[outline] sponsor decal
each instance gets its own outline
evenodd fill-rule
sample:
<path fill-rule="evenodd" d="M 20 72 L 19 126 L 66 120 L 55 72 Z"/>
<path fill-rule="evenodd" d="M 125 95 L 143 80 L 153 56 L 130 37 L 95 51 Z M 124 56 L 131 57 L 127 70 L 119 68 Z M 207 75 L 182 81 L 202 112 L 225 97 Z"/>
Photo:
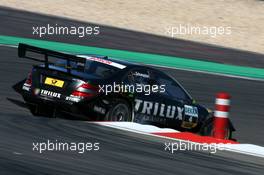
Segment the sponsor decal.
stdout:
<path fill-rule="evenodd" d="M 61 94 L 59 93 L 54 92 L 46 90 L 41 89 L 40 91 L 40 95 L 42 96 L 49 97 L 57 98 L 61 98 Z"/>
<path fill-rule="evenodd" d="M 52 78 L 48 77 L 46 78 L 44 83 L 52 86 L 63 87 L 64 83 L 64 81 Z"/>
<path fill-rule="evenodd" d="M 27 81 L 23 84 L 22 88 L 23 90 L 30 91 L 31 87 L 31 84 L 28 84 Z"/>
<path fill-rule="evenodd" d="M 93 109 L 95 110 L 93 111 L 103 114 L 105 114 L 106 110 L 103 108 L 99 106 L 97 106 L 95 105 Z"/>
<path fill-rule="evenodd" d="M 170 119 L 173 119 L 182 120 L 183 116 L 182 116 L 184 108 L 172 105 L 166 105 L 162 103 L 148 101 L 144 101 L 139 99 L 135 99 L 135 111 L 140 113 L 149 115 L 162 117 Z"/>
<path fill-rule="evenodd" d="M 161 103 L 148 101 L 144 101 L 140 99 L 135 99 L 135 112 L 139 113 L 140 118 L 135 119 L 139 121 L 144 120 L 148 120 L 162 122 L 166 121 L 166 119 L 172 119 L 181 120 L 182 122 L 181 127 L 186 128 L 194 128 L 198 123 L 198 108 L 194 106 L 186 105 L 183 106 L 185 107 L 181 107 L 173 105 L 168 105 Z"/>
<path fill-rule="evenodd" d="M 25 82 L 22 88 L 23 90 L 30 91 L 30 87 L 32 86 L 26 83 Z"/>
<path fill-rule="evenodd" d="M 88 60 L 99 62 L 105 64 L 110 65 L 117 68 L 122 69 L 126 68 L 126 66 L 115 62 L 111 61 L 96 57 L 92 57 L 84 55 L 76 55 L 79 57 L 86 58 Z"/>
<path fill-rule="evenodd" d="M 142 73 L 138 72 L 134 72 L 133 75 L 135 76 L 139 76 L 145 78 L 149 78 L 151 77 L 147 74 Z"/>
<path fill-rule="evenodd" d="M 186 105 L 184 105 L 185 116 L 186 115 L 193 117 L 198 117 L 198 111 L 197 107 Z"/>
<path fill-rule="evenodd" d="M 192 128 L 196 126 L 198 122 L 198 111 L 197 107 L 188 105 L 184 105 L 184 118 L 181 126 L 184 128 Z"/>
<path fill-rule="evenodd" d="M 156 122 L 164 124 L 166 124 L 167 120 L 168 119 L 164 117 L 154 116 L 143 114 L 140 113 L 140 114 L 135 115 L 134 122 L 139 123 L 143 123 L 145 121 L 149 121 Z"/>
<path fill-rule="evenodd" d="M 74 96 L 70 95 L 72 96 L 66 96 L 65 99 L 67 101 L 78 102 L 82 99 L 80 97 Z"/>

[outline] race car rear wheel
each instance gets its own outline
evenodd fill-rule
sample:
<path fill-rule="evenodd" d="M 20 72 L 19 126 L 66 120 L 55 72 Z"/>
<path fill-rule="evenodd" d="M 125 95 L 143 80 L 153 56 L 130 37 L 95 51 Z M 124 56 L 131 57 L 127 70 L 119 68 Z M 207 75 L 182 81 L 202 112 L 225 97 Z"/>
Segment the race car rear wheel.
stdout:
<path fill-rule="evenodd" d="M 213 136 L 213 118 L 211 118 L 201 127 L 200 134 L 200 135 L 205 136 Z M 225 127 L 226 131 L 226 135 L 224 139 L 232 139 L 232 131 L 229 125 L 228 125 L 226 129 Z"/>
<path fill-rule="evenodd" d="M 107 113 L 105 119 L 107 121 L 131 121 L 131 109 L 128 103 L 124 100 L 120 100 L 122 99 L 116 101 Z"/>
<path fill-rule="evenodd" d="M 30 111 L 32 114 L 32 115 L 36 116 L 40 116 L 41 114 L 38 109 L 37 106 L 33 105 L 35 106 L 31 105 L 28 105 L 30 106 L 28 107 Z"/>

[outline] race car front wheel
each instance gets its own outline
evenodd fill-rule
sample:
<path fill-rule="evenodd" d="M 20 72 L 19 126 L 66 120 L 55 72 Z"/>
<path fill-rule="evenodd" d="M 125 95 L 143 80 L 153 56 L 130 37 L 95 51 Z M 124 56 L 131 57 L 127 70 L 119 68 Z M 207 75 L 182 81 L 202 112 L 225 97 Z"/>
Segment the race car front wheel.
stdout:
<path fill-rule="evenodd" d="M 128 103 L 124 100 L 120 100 L 122 99 L 116 101 L 107 113 L 105 119 L 107 121 L 131 121 L 131 109 Z"/>
<path fill-rule="evenodd" d="M 210 119 L 206 122 L 205 123 L 201 128 L 200 133 L 200 135 L 205 136 L 213 136 L 213 131 L 214 133 L 213 126 L 213 118 Z M 232 139 L 232 131 L 229 125 L 225 128 L 226 132 L 226 135 L 224 139 Z"/>

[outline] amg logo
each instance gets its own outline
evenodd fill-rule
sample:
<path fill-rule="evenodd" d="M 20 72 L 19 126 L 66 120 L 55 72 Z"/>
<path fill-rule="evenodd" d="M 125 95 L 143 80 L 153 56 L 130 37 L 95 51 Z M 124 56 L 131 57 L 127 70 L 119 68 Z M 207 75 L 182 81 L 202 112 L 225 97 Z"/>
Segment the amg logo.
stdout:
<path fill-rule="evenodd" d="M 59 98 L 61 97 L 61 94 L 60 93 L 52 92 L 47 90 L 43 90 L 43 88 L 40 93 L 41 94 L 39 95 L 52 97 Z"/>
<path fill-rule="evenodd" d="M 135 99 L 135 110 L 136 112 L 140 112 L 144 114 L 155 116 L 165 117 L 168 118 L 182 120 L 182 117 L 184 108 L 179 107 L 170 105 L 161 104 L 156 102 L 157 103 L 155 103 L 148 101 L 144 101 L 139 99 Z"/>

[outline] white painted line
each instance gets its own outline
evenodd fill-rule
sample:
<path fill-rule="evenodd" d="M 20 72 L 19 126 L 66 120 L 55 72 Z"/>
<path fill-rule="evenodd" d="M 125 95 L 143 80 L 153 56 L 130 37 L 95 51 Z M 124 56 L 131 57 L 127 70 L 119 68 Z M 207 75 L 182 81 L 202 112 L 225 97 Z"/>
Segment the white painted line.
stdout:
<path fill-rule="evenodd" d="M 155 126 L 149 125 L 145 125 L 137 123 L 131 122 L 91 122 L 94 123 L 102 125 L 107 126 L 118 128 L 119 128 L 131 131 L 136 131 L 142 133 L 150 133 L 157 132 L 161 133 L 176 132 L 180 132 L 178 131 L 173 129 L 167 128 L 159 128 Z M 90 121 L 89 123 L 91 123 Z"/>
<path fill-rule="evenodd" d="M 4 44 L 0 44 L 0 46 L 5 47 L 19 48 L 18 47 L 17 45 L 12 45 Z"/>
<path fill-rule="evenodd" d="M 18 155 L 22 155 L 22 153 L 17 152 L 13 152 L 13 154 Z"/>
<path fill-rule="evenodd" d="M 236 75 L 232 75 L 219 73 L 209 72 L 197 70 L 188 69 L 182 68 L 178 68 L 174 67 L 164 66 L 149 64 L 144 64 L 147 65 L 158 67 L 170 69 L 180 70 L 185 71 L 194 72 L 207 74 L 211 75 L 215 75 L 220 76 L 233 78 L 240 79 L 255 81 L 259 81 L 263 82 L 264 80 L 264 79 L 256 78 L 245 77 Z"/>
<path fill-rule="evenodd" d="M 263 157 L 264 159 L 264 147 L 256 145 L 250 144 L 226 144 L 222 146 L 225 150 L 239 153 L 246 154 L 259 157 Z"/>

